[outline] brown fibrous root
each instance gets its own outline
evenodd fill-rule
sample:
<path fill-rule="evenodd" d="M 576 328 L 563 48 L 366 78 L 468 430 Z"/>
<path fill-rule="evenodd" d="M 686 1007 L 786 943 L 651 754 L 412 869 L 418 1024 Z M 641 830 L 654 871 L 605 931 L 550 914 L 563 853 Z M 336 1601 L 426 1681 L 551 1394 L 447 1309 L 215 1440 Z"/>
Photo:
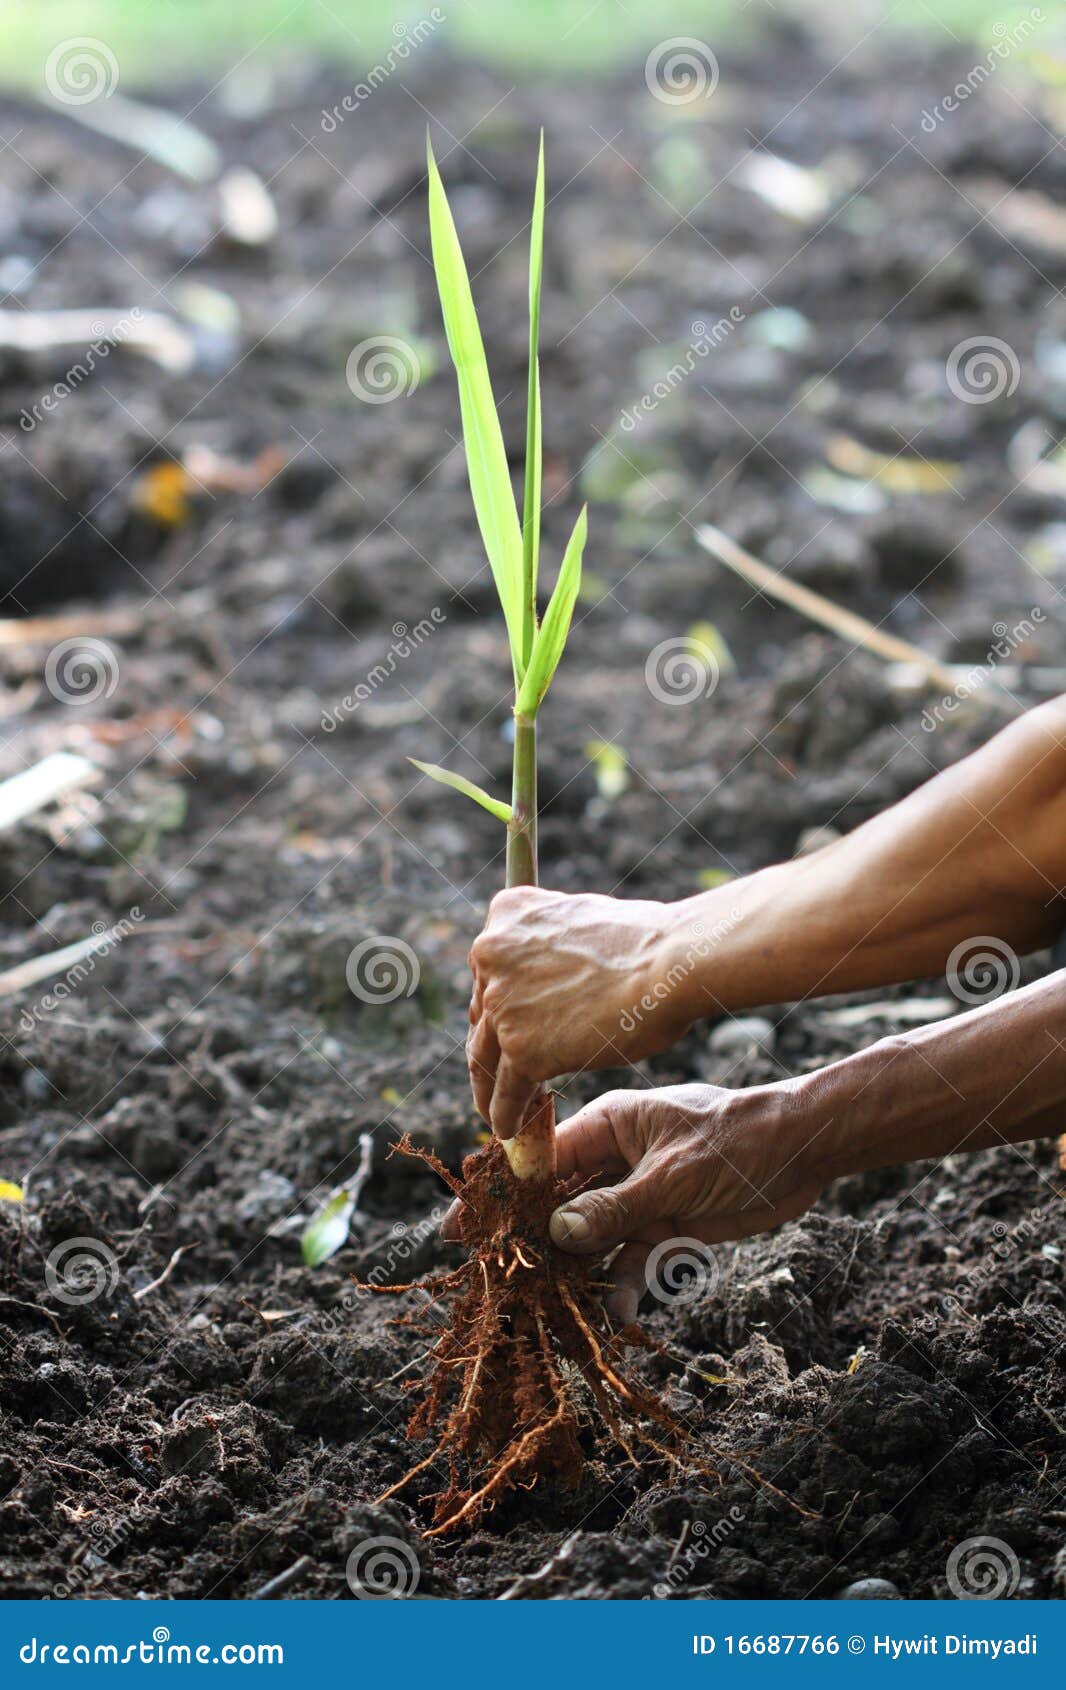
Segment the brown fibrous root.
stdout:
<path fill-rule="evenodd" d="M 411 1439 L 435 1438 L 435 1447 L 378 1500 L 395 1495 L 430 1466 L 447 1472 L 447 1483 L 435 1496 L 431 1538 L 480 1522 L 509 1491 L 531 1488 L 547 1475 L 574 1488 L 584 1472 L 582 1384 L 617 1447 L 636 1465 L 638 1444 L 671 1463 L 718 1477 L 717 1471 L 695 1457 L 685 1431 L 653 1391 L 622 1371 L 621 1354 L 626 1347 L 655 1348 L 636 1324 L 612 1334 L 592 1282 L 596 1263 L 559 1252 L 548 1239 L 549 1216 L 567 1194 L 563 1184 L 515 1180 L 498 1141 L 464 1159 L 461 1180 L 449 1172 L 434 1154 L 403 1139 L 395 1149 L 428 1164 L 461 1201 L 460 1237 L 471 1253 L 459 1269 L 406 1286 L 375 1287 L 390 1292 L 423 1291 L 435 1311 L 447 1306 L 447 1321 L 431 1350 L 426 1376 L 411 1383 L 420 1396 L 407 1429 Z M 399 1323 L 427 1329 L 426 1304 Z"/>

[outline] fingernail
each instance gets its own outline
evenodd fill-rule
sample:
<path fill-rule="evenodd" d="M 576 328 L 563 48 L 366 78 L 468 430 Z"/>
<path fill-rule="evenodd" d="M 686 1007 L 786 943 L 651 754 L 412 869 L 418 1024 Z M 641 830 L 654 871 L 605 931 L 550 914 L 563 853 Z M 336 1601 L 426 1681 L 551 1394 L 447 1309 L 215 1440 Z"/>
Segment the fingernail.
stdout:
<path fill-rule="evenodd" d="M 549 1230 L 552 1240 L 559 1246 L 564 1248 L 585 1242 L 590 1238 L 592 1229 L 586 1217 L 579 1210 L 562 1208 L 555 1211 L 551 1217 Z"/>

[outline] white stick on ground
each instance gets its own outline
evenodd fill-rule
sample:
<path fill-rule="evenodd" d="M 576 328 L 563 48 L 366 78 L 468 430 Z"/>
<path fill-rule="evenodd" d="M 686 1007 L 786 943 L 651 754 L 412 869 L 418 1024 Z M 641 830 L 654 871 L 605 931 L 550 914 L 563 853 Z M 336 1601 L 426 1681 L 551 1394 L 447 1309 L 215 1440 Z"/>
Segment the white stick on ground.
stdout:
<path fill-rule="evenodd" d="M 70 637 L 112 635 L 136 632 L 144 625 L 145 617 L 142 609 L 130 608 L 121 610 L 93 613 L 62 614 L 53 616 L 0 618 L 0 648 L 16 648 L 38 644 L 53 644 Z"/>
<path fill-rule="evenodd" d="M 116 927 L 94 935 L 52 952 L 36 957 L 0 973 L 0 999 L 11 996 L 68 970 L 87 958 L 101 952 L 105 952 L 123 938 L 128 930 Z"/>
<path fill-rule="evenodd" d="M 169 372 L 182 373 L 191 368 L 196 352 L 190 335 L 177 320 L 160 311 L 141 310 L 135 318 L 132 307 L 124 311 L 108 306 L 89 310 L 75 309 L 39 311 L 0 309 L 0 347 L 22 351 L 79 350 L 102 343 L 138 351 Z"/>
<path fill-rule="evenodd" d="M 838 606 L 822 595 L 794 581 L 760 561 L 717 528 L 705 523 L 696 530 L 697 541 L 702 547 L 752 584 L 814 621 L 891 661 L 918 664 L 930 680 L 949 694 L 955 690 L 957 678 L 952 669 L 914 645 L 877 627 L 862 616 Z"/>
<path fill-rule="evenodd" d="M 6 831 L 55 800 L 92 783 L 100 773 L 97 766 L 88 759 L 72 753 L 58 752 L 48 756 L 30 768 L 0 783 L 0 832 Z"/>

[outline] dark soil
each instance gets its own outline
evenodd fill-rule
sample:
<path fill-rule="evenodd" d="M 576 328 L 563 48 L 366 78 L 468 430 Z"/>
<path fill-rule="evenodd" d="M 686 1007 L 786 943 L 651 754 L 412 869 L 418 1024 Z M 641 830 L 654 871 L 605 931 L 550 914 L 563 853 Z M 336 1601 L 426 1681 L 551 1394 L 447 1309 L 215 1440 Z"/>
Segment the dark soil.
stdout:
<path fill-rule="evenodd" d="M 18 419 L 70 367 L 71 355 L 2 357 L 0 535 L 6 613 L 131 609 L 110 697 L 64 705 L 44 685 L 46 646 L 3 650 L 4 775 L 60 747 L 88 754 L 103 772 L 97 791 L 0 839 L 2 967 L 126 920 L 136 926 L 55 1009 L 30 990 L 11 1000 L 0 1070 L 0 1176 L 25 1183 L 26 1204 L 0 1206 L 0 1577 L 5 1595 L 247 1597 L 299 1562 L 288 1596 L 348 1597 L 347 1557 L 370 1540 L 393 1539 L 417 1596 L 816 1596 L 879 1575 L 908 1597 L 945 1596 L 950 1548 L 978 1534 L 1002 1538 L 1021 1562 L 1020 1595 L 1051 1596 L 1066 1534 L 1066 1313 L 1054 1155 L 1049 1143 L 842 1182 L 807 1220 L 721 1252 L 714 1291 L 646 1318 L 662 1350 L 635 1363 L 695 1438 L 736 1453 L 717 1483 L 595 1454 L 576 1492 L 548 1483 L 506 1499 L 476 1534 L 426 1543 L 419 1496 L 373 1502 L 421 1453 L 404 1439 L 417 1342 L 356 1279 L 398 1283 L 460 1259 L 435 1233 L 444 1195 L 426 1169 L 386 1152 L 403 1130 L 455 1167 L 479 1136 L 463 1067 L 468 947 L 503 871 L 497 824 L 415 775 L 408 754 L 447 762 L 502 790 L 508 762 L 505 650 L 468 503 L 427 246 L 423 106 L 466 144 L 444 166 L 477 289 L 514 462 L 522 452 L 524 217 L 538 125 L 547 126 L 551 185 L 544 321 L 549 560 L 559 557 L 584 482 L 591 499 L 590 592 L 544 720 L 542 865 L 547 885 L 677 898 L 712 870 L 744 872 L 793 852 L 808 828 L 849 829 L 982 740 L 1003 717 L 971 710 L 923 731 L 926 705 L 881 664 L 758 600 L 696 548 L 691 525 L 709 519 L 764 556 L 953 662 L 983 660 L 997 623 L 1045 613 L 1014 661 L 1061 661 L 1063 556 L 1040 572 L 1062 505 L 1017 483 L 1006 450 L 1025 423 L 1059 436 L 1066 398 L 1044 349 L 1066 329 L 1066 252 L 1005 239 L 972 203 L 981 184 L 1066 198 L 1066 157 L 1003 72 L 930 136 L 919 120 L 972 61 L 831 60 L 798 36 L 729 62 L 712 102 L 676 111 L 650 99 L 640 64 L 610 83 L 523 85 L 422 52 L 331 135 L 319 120 L 347 89 L 339 75 L 284 68 L 262 110 L 238 112 L 230 84 L 167 95 L 272 185 L 282 232 L 260 253 L 213 238 L 214 197 L 47 112 L 7 104 L 0 195 L 5 250 L 38 267 L 7 306 L 187 308 L 191 283 L 222 291 L 238 308 L 233 328 L 201 328 L 198 366 L 177 376 L 121 350 L 30 433 Z M 647 1076 L 740 1085 L 821 1064 L 894 1028 L 884 1013 L 843 1028 L 811 1005 L 770 1009 L 776 1035 L 751 1057 L 717 1055 L 700 1027 Z M 834 511 L 800 485 L 841 432 L 872 450 L 959 463 L 958 492 L 885 492 L 880 510 Z M 279 446 L 288 462 L 259 494 L 197 491 L 177 525 L 145 509 L 144 473 L 200 445 L 245 462 Z M 839 172 L 841 210 L 807 226 L 771 210 L 739 184 L 752 137 L 791 160 Z M 665 705 L 644 684 L 648 652 L 710 618 L 737 658 L 711 698 Z M 358 403 L 344 380 L 352 346 L 380 332 L 406 338 L 425 355 L 418 391 L 389 404 Z M 981 332 L 1007 340 L 1022 366 L 1017 391 L 987 406 L 960 403 L 943 380 L 950 349 Z M 381 1008 L 358 1000 L 345 982 L 352 947 L 386 934 L 418 956 L 419 989 Z M 373 1157 L 346 1249 L 314 1272 L 301 1266 L 300 1230 L 328 1193 L 356 1173 L 365 1134 Z M 694 331 L 736 305 L 746 320 L 632 433 L 617 421 L 668 370 Z M 45 1261 L 74 1238 L 118 1265 L 95 1300 L 57 1298 Z M 631 773 L 620 797 L 599 792 L 590 740 L 620 745 Z M 767 346 L 764 317 L 771 305 L 807 319 L 803 345 Z M 630 1075 L 568 1085 L 567 1107 Z M 426 618 L 432 630 L 404 656 L 394 648 Z M 570 1542 L 541 1581 L 517 1583 Z"/>

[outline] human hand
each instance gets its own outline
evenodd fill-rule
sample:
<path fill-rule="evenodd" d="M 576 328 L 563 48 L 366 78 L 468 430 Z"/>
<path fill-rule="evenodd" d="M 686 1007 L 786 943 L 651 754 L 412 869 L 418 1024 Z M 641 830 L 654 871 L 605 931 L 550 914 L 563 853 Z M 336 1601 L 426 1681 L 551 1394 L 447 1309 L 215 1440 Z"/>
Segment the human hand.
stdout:
<path fill-rule="evenodd" d="M 711 1245 L 768 1230 L 804 1212 L 819 1196 L 823 1181 L 813 1175 L 807 1150 L 812 1124 L 793 1108 L 794 1090 L 785 1082 L 737 1092 L 701 1085 L 609 1092 L 558 1126 L 557 1136 L 559 1176 L 580 1188 L 551 1217 L 551 1237 L 560 1249 L 583 1255 L 603 1255 L 622 1244 L 609 1272 L 611 1287 L 604 1300 L 608 1311 L 620 1325 L 633 1320 L 647 1281 L 648 1259 L 654 1249 L 672 1239 Z"/>
<path fill-rule="evenodd" d="M 678 1039 L 693 1019 L 678 990 L 664 991 L 666 938 L 677 921 L 668 905 L 650 901 L 620 900 L 598 895 L 570 895 L 533 888 L 517 888 L 498 894 L 490 905 L 486 928 L 474 943 L 469 959 L 474 978 L 467 1052 L 475 1101 L 483 1118 L 502 1139 L 516 1134 L 540 1085 L 559 1074 L 615 1066 L 660 1052 Z"/>

